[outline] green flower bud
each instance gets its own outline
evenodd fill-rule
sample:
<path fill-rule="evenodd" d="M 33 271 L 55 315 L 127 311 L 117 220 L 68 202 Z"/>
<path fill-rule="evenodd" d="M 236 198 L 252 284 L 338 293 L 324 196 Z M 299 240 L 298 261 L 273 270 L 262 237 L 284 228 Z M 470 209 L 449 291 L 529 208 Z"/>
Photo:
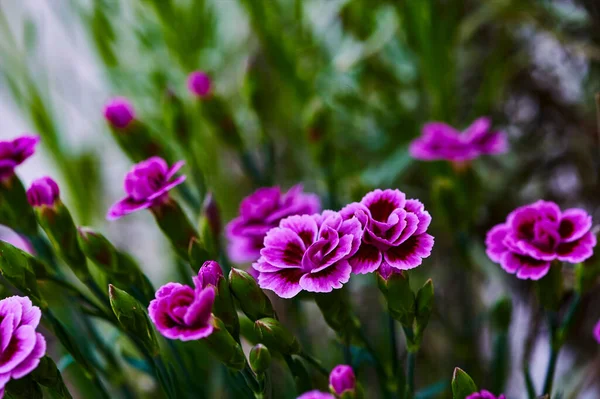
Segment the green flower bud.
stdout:
<path fill-rule="evenodd" d="M 228 367 L 234 370 L 242 370 L 247 362 L 241 347 L 230 334 L 221 320 L 217 317 L 213 317 L 213 324 L 214 328 L 213 333 L 204 339 L 207 343 L 211 353 Z"/>
<path fill-rule="evenodd" d="M 412 327 L 415 314 L 415 297 L 410 287 L 408 273 L 397 272 L 390 275 L 387 280 L 379 274 L 377 274 L 378 287 L 386 299 L 389 313 L 396 320 L 397 320 L 405 327 Z"/>
<path fill-rule="evenodd" d="M 464 399 L 471 394 L 477 391 L 477 387 L 471 377 L 465 372 L 461 368 L 456 367 L 453 374 L 452 387 L 453 399 Z"/>
<path fill-rule="evenodd" d="M 123 328 L 131 337 L 139 342 L 148 352 L 152 356 L 158 355 L 159 351 L 159 345 L 154 330 L 144 307 L 133 297 L 126 292 L 117 288 L 109 284 L 109 293 L 110 303 L 114 313 Z"/>
<path fill-rule="evenodd" d="M 417 333 L 420 332 L 422 333 L 427 325 L 431 315 L 433 311 L 434 301 L 434 290 L 433 283 L 430 278 L 418 291 L 416 297 L 416 323 Z"/>
<path fill-rule="evenodd" d="M 78 230 L 78 239 L 80 246 L 87 257 L 89 259 L 100 268 L 108 272 L 118 272 L 118 267 L 116 249 L 108 239 L 101 234 L 87 227 L 80 227 Z"/>
<path fill-rule="evenodd" d="M 278 321 L 272 318 L 263 318 L 255 321 L 255 330 L 261 341 L 263 343 L 268 347 L 281 353 L 290 355 L 300 353 L 301 348 L 299 343 L 295 336 Z"/>
<path fill-rule="evenodd" d="M 232 268 L 229 276 L 229 280 L 231 291 L 235 298 L 239 301 L 239 305 L 242 311 L 247 315 L 250 320 L 254 321 L 266 317 L 274 317 L 275 314 L 271 302 L 264 292 L 260 289 L 255 279 L 248 273 L 239 269 Z"/>
<path fill-rule="evenodd" d="M 269 368 L 271 363 L 271 355 L 268 349 L 265 345 L 261 344 L 256 344 L 251 350 L 249 355 L 249 359 L 250 365 L 253 371 L 258 375 L 264 374 Z"/>
<path fill-rule="evenodd" d="M 0 180 L 0 224 L 5 225 L 17 231 L 30 235 L 35 235 L 38 229 L 34 212 L 27 200 L 25 188 L 19 178 L 14 173 L 11 177 Z"/>
<path fill-rule="evenodd" d="M 200 269 L 197 277 L 194 277 L 197 286 L 204 288 L 210 285 L 216 288 L 216 295 L 213 307 L 213 313 L 223 322 L 227 329 L 235 338 L 239 337 L 239 322 L 232 295 L 230 291 L 229 282 L 225 279 L 220 265 L 214 261 L 206 261 Z"/>
<path fill-rule="evenodd" d="M 187 261 L 189 258 L 190 245 L 193 238 L 198 238 L 198 234 L 183 210 L 176 201 L 171 198 L 168 200 L 150 208 L 154 216 L 157 223 L 162 231 L 169 240 L 180 257 Z"/>

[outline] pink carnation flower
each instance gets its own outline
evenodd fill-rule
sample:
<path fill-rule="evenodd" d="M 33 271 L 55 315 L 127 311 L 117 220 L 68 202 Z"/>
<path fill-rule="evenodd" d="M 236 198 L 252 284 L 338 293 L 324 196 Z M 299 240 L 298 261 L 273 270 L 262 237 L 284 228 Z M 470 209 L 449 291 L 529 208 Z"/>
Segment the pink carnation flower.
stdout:
<path fill-rule="evenodd" d="M 479 392 L 477 392 L 470 395 L 465 398 L 468 399 L 506 399 L 505 395 L 503 394 L 502 394 L 498 396 L 497 397 L 490 392 L 486 390 L 482 390 Z"/>
<path fill-rule="evenodd" d="M 594 331 L 594 336 L 597 342 L 600 344 L 600 319 L 595 326 Z"/>
<path fill-rule="evenodd" d="M 562 212 L 556 203 L 541 200 L 532 204 L 519 207 L 509 214 L 506 222 L 495 226 L 488 232 L 486 240 L 487 253 L 491 260 L 499 264 L 507 273 L 516 274 L 518 278 L 537 280 L 545 276 L 554 260 L 572 263 L 579 263 L 590 257 L 596 244 L 596 238 L 590 230 L 592 225 L 592 218 L 585 210 L 573 208 Z"/>
<path fill-rule="evenodd" d="M 406 199 L 404 193 L 398 190 L 383 190 L 377 189 L 365 195 L 359 203 L 349 204 L 339 212 L 345 218 L 356 217 L 365 228 L 362 245 L 359 250 L 349 261 L 355 274 L 364 274 L 373 272 L 383 267 L 387 276 L 392 272 L 387 267 L 394 268 L 398 270 L 406 270 L 414 268 L 420 265 L 423 259 L 429 256 L 433 247 L 434 239 L 427 231 L 432 218 L 420 201 L 413 199 Z"/>
<path fill-rule="evenodd" d="M 266 235 L 260 259 L 252 265 L 258 273 L 258 282 L 261 288 L 273 290 L 281 298 L 291 298 L 303 290 L 324 293 L 340 288 L 349 280 L 352 269 L 348 261 L 359 249 L 363 231 L 361 224 L 357 218 L 343 219 L 339 213 L 325 210 L 321 215 L 295 215 L 282 220 L 277 228 L 271 229 Z"/>
<path fill-rule="evenodd" d="M 506 152 L 507 148 L 507 141 L 504 133 L 491 130 L 491 120 L 484 117 L 476 120 L 462 133 L 449 125 L 439 122 L 431 122 L 424 125 L 421 136 L 412 142 L 409 149 L 411 155 L 415 158 L 428 161 L 435 160 L 446 160 L 456 162 L 469 161 L 482 155 L 496 154 Z"/>

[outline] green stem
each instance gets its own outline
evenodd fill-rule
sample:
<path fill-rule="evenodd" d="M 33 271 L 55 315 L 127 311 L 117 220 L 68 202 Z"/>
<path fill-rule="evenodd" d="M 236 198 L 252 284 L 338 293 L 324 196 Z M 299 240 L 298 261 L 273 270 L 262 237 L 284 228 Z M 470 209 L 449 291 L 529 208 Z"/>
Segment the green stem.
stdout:
<path fill-rule="evenodd" d="M 391 355 L 392 375 L 397 376 L 398 369 L 399 367 L 398 350 L 396 326 L 396 321 L 392 316 L 388 314 L 389 332 Z"/>
<path fill-rule="evenodd" d="M 413 398 L 415 389 L 415 376 L 416 352 L 410 351 L 407 356 L 407 381 L 409 396 L 409 398 Z"/>
<path fill-rule="evenodd" d="M 298 355 L 301 357 L 305 360 L 318 371 L 325 376 L 329 376 L 329 371 L 325 368 L 322 365 L 320 361 L 305 352 L 302 352 Z"/>
<path fill-rule="evenodd" d="M 553 312 L 548 314 L 549 335 L 550 347 L 549 361 L 547 367 L 546 374 L 543 386 L 542 395 L 547 394 L 551 396 L 554 376 L 558 357 L 560 349 L 560 344 L 557 339 L 556 315 Z"/>

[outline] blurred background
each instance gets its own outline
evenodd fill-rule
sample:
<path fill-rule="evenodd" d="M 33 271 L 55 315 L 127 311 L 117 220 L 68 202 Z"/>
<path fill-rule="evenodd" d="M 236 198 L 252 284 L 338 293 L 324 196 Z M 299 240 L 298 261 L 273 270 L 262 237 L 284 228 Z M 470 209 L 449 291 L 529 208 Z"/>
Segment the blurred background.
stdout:
<path fill-rule="evenodd" d="M 462 366 L 483 386 L 494 377 L 494 338 L 487 309 L 504 295 L 513 298 L 513 317 L 510 332 L 508 379 L 504 389 L 509 398 L 525 398 L 522 371 L 524 359 L 529 359 L 535 384 L 541 385 L 548 357 L 548 343 L 531 284 L 504 273 L 484 255 L 485 232 L 517 206 L 542 198 L 555 201 L 562 207 L 583 207 L 600 221 L 600 149 L 595 94 L 600 91 L 600 3 L 596 0 L 139 0 L 4 0 L 0 1 L 0 139 L 9 139 L 30 131 L 43 137 L 40 152 L 17 170 L 25 185 L 46 174 L 57 180 L 78 224 L 95 226 L 138 259 L 156 285 L 174 279 L 173 252 L 148 213 L 141 212 L 109 224 L 104 217 L 110 204 L 123 196 L 122 178 L 132 164 L 114 142 L 101 111 L 111 96 L 125 96 L 133 102 L 139 118 L 188 162 L 185 171 L 193 187 L 195 171 L 202 170 L 206 184 L 218 202 L 224 223 L 235 216 L 241 199 L 262 185 L 278 185 L 286 189 L 301 181 L 306 191 L 319 193 L 326 208 L 337 209 L 374 188 L 396 187 L 423 202 L 433 216 L 434 254 L 414 274 L 415 286 L 431 276 L 435 282 L 438 305 L 418 361 L 417 384 L 423 386 L 451 376 L 454 366 Z M 426 121 L 439 120 L 464 130 L 475 118 L 486 115 L 510 137 L 510 152 L 477 160 L 461 172 L 444 163 L 411 160 L 406 149 Z M 586 297 L 566 350 L 560 356 L 556 385 L 565 398 L 600 398 L 600 356 L 590 331 L 600 316 L 600 291 L 597 284 Z M 222 101 L 239 132 L 243 144 L 233 147 L 226 128 L 200 113 L 201 101 L 186 91 L 186 76 L 196 69 L 211 75 L 214 95 Z M 352 282 L 356 308 L 371 337 L 383 335 L 387 329 L 374 279 L 359 275 Z M 310 332 L 328 331 L 311 345 L 326 347 L 334 339 L 312 303 L 306 303 Z M 180 119 L 191 136 L 194 150 L 188 153 L 176 134 Z M 198 215 L 200 197 L 185 203 L 191 215 Z M 387 343 L 375 342 L 383 352 Z"/>

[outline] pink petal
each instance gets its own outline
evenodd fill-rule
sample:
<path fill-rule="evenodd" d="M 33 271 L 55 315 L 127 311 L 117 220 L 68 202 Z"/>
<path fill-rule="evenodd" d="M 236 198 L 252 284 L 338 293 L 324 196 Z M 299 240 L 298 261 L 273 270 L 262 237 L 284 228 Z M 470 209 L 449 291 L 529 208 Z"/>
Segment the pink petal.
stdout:
<path fill-rule="evenodd" d="M 399 246 L 391 248 L 384 253 L 384 260 L 391 266 L 401 270 L 406 270 L 414 268 L 418 266 L 422 263 L 422 259 L 429 256 L 433 247 L 434 241 L 433 235 L 425 234 L 411 237 Z"/>
<path fill-rule="evenodd" d="M 168 169 L 168 170 L 165 177 L 166 180 L 170 180 L 185 164 L 185 161 L 181 160 L 176 162 Z"/>
<path fill-rule="evenodd" d="M 264 242 L 264 247 L 260 252 L 262 257 L 270 264 L 284 268 L 297 267 L 302 264 L 302 258 L 306 249 L 303 241 L 295 232 L 287 228 L 274 228 L 269 231 L 265 237 Z"/>
<path fill-rule="evenodd" d="M 510 228 L 505 224 L 498 224 L 491 229 L 487 234 L 485 244 L 486 242 L 486 252 L 488 256 L 492 261 L 496 262 L 500 262 L 502 256 L 508 249 L 504 243 L 504 240 Z"/>
<path fill-rule="evenodd" d="M 580 238 L 591 229 L 592 223 L 592 218 L 587 212 L 581 209 L 568 209 L 563 212 L 559 227 L 559 231 L 561 238 L 564 242 L 569 242 L 574 241 Z"/>
<path fill-rule="evenodd" d="M 0 355 L 0 373 L 5 373 L 11 371 L 31 354 L 36 344 L 37 339 L 35 329 L 27 324 L 16 329 L 8 346 Z"/>
<path fill-rule="evenodd" d="M 46 340 L 40 333 L 36 333 L 36 342 L 34 347 L 32 351 L 26 359 L 22 361 L 19 365 L 12 370 L 11 374 L 12 378 L 17 379 L 21 378 L 33 371 L 39 364 L 41 359 L 46 352 Z"/>
<path fill-rule="evenodd" d="M 352 268 L 348 262 L 343 260 L 334 264 L 329 267 L 318 272 L 313 272 L 305 274 L 300 278 L 299 283 L 304 290 L 311 292 L 318 292 L 323 293 L 330 292 L 334 289 L 342 288 L 343 284 L 349 281 Z"/>
<path fill-rule="evenodd" d="M 280 224 L 280 228 L 286 228 L 292 231 L 298 235 L 302 240 L 307 249 L 311 244 L 315 242 L 318 232 L 318 228 L 317 224 L 315 220 L 312 216 L 306 215 L 302 215 L 300 216 L 292 216 L 282 220 Z"/>
<path fill-rule="evenodd" d="M 584 236 L 575 241 L 560 244 L 556 251 L 558 259 L 565 262 L 576 263 L 582 262 L 592 256 L 594 246 L 595 248 L 597 242 L 596 237 L 592 232 L 588 231 Z"/>
<path fill-rule="evenodd" d="M 369 244 L 363 243 L 356 254 L 349 260 L 353 273 L 358 274 L 365 274 L 373 272 L 379 268 L 382 262 L 383 257 L 379 249 Z"/>
<path fill-rule="evenodd" d="M 153 205 L 151 201 L 136 202 L 132 198 L 126 197 L 117 202 L 110 208 L 106 218 L 110 221 L 118 219 L 121 217 L 139 210 L 146 209 Z"/>
<path fill-rule="evenodd" d="M 186 177 L 187 176 L 183 175 L 178 177 L 174 180 L 166 184 L 157 191 L 147 197 L 147 200 L 151 201 L 156 199 L 160 197 L 164 194 L 166 193 L 176 186 L 182 183 L 186 180 Z"/>
<path fill-rule="evenodd" d="M 271 273 L 265 273 L 261 272 L 258 277 L 259 286 L 263 289 L 268 289 L 274 291 L 280 298 L 291 298 L 298 294 L 302 289 L 299 283 L 300 279 L 304 274 L 303 270 L 295 269 L 283 269 L 279 271 Z"/>

